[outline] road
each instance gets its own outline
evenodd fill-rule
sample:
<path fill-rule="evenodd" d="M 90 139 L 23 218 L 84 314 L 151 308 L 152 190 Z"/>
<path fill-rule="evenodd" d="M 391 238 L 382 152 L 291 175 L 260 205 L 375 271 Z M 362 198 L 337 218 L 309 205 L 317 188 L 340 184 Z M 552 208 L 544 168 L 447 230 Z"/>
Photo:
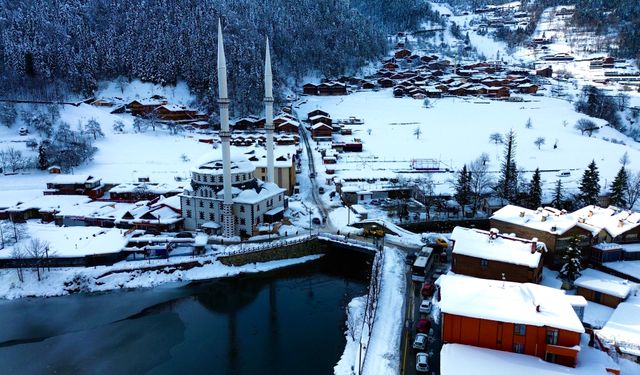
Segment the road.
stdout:
<path fill-rule="evenodd" d="M 405 325 L 401 342 L 401 375 L 419 375 L 424 373 L 417 373 L 415 367 L 415 354 L 419 351 L 412 348 L 413 341 L 415 337 L 415 323 L 420 319 L 421 315 L 419 308 L 422 298 L 420 291 L 422 284 L 411 281 L 411 266 L 407 265 L 406 277 L 407 281 L 406 306 L 405 317 Z M 433 340 L 429 340 L 429 347 L 423 351 L 430 354 L 429 363 L 430 370 L 427 374 L 439 374 L 440 364 L 440 351 L 442 344 L 440 338 L 440 325 L 431 320 L 431 327 L 433 331 Z M 427 270 L 426 276 L 426 280 L 433 280 L 432 276 L 435 272 L 442 271 L 443 267 L 448 267 L 448 264 L 444 264 L 434 261 Z"/>

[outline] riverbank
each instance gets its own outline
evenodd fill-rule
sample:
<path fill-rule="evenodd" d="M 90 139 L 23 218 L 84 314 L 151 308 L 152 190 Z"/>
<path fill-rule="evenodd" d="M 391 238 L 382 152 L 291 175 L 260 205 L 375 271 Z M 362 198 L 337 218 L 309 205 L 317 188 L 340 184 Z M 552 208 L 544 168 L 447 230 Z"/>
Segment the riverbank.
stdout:
<path fill-rule="evenodd" d="M 36 271 L 29 269 L 23 269 L 23 281 L 19 280 L 17 269 L 6 269 L 0 270 L 0 299 L 12 299 L 28 297 L 48 297 L 59 296 L 77 293 L 85 293 L 109 291 L 121 289 L 148 288 L 168 283 L 186 283 L 198 281 L 234 277 L 239 275 L 270 271 L 305 263 L 319 259 L 323 255 L 311 255 L 298 258 L 258 263 L 253 263 L 240 266 L 227 266 L 216 260 L 214 256 L 193 257 L 189 256 L 173 258 L 169 260 L 149 260 L 122 262 L 109 266 L 102 266 L 90 268 L 54 268 L 44 271 L 40 271 L 41 280 L 38 280 Z"/>

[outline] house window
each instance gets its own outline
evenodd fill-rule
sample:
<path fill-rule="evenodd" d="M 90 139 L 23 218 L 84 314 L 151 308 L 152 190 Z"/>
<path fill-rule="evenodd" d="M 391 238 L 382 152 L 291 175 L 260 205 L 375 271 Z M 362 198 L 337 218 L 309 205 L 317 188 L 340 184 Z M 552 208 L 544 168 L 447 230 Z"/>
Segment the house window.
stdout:
<path fill-rule="evenodd" d="M 547 329 L 546 334 L 546 343 L 548 344 L 557 345 L 558 339 L 558 333 L 559 333 L 557 329 Z"/>
<path fill-rule="evenodd" d="M 279 201 L 282 201 L 282 195 L 279 195 Z"/>
<path fill-rule="evenodd" d="M 484 259 L 481 259 L 480 264 L 481 268 L 486 269 L 488 266 L 488 260 Z"/>
<path fill-rule="evenodd" d="M 191 210 L 187 210 L 186 212 L 186 216 L 187 218 L 191 218 L 192 216 L 192 212 Z"/>
<path fill-rule="evenodd" d="M 213 202 L 209 202 L 209 208 L 212 209 L 213 209 Z"/>
<path fill-rule="evenodd" d="M 257 217 L 256 220 L 256 224 L 260 224 L 260 217 Z"/>
<path fill-rule="evenodd" d="M 515 335 L 524 336 L 526 332 L 526 326 L 523 324 L 515 324 L 514 329 L 514 333 Z"/>
<path fill-rule="evenodd" d="M 199 207 L 202 208 L 204 207 L 204 203 L 201 199 L 199 202 Z"/>
<path fill-rule="evenodd" d="M 245 212 L 245 207 L 244 206 L 240 206 L 240 212 Z"/>
<path fill-rule="evenodd" d="M 245 225 L 245 219 L 243 218 L 240 219 L 240 224 L 243 225 Z"/>
<path fill-rule="evenodd" d="M 235 181 L 238 182 L 239 180 L 239 175 L 235 175 Z"/>
<path fill-rule="evenodd" d="M 185 199 L 185 202 L 186 206 L 190 206 L 191 204 L 190 199 Z"/>
<path fill-rule="evenodd" d="M 202 220 L 204 220 L 204 212 L 199 212 L 199 218 Z"/>
<path fill-rule="evenodd" d="M 523 353 L 524 351 L 524 344 L 520 343 L 514 343 L 513 346 L 513 352 L 516 353 Z"/>
<path fill-rule="evenodd" d="M 556 355 L 552 353 L 547 352 L 545 355 L 545 361 L 553 363 L 556 363 Z"/>
<path fill-rule="evenodd" d="M 214 221 L 215 221 L 214 216 L 213 212 L 212 214 L 211 212 L 209 215 L 209 220 Z"/>

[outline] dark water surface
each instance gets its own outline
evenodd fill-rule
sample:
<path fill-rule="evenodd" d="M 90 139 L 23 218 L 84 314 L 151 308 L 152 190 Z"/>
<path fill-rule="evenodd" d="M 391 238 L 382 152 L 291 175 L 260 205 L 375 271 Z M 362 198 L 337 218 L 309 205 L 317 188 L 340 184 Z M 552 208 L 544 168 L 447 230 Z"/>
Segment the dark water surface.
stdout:
<path fill-rule="evenodd" d="M 266 274 L 214 281 L 179 287 L 174 286 L 100 294 L 68 296 L 44 299 L 24 299 L 12 301 L 0 301 L 0 373 L 5 374 L 306 374 L 331 374 L 344 348 L 345 306 L 354 297 L 366 294 L 370 262 L 364 257 L 331 255 L 312 263 Z"/>

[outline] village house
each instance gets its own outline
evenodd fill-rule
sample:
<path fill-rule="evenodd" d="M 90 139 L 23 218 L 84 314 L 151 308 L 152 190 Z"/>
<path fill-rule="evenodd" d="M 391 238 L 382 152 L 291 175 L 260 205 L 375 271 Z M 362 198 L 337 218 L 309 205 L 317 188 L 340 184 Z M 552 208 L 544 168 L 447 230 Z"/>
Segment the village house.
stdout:
<path fill-rule="evenodd" d="M 566 296 L 561 290 L 530 283 L 524 284 L 502 281 L 480 279 L 459 275 L 443 275 L 436 282 L 439 288 L 439 305 L 441 313 L 441 336 L 444 344 L 461 344 L 534 356 L 549 362 L 572 367 L 576 365 L 580 348 L 581 334 L 585 332 L 583 326 Z"/>
<path fill-rule="evenodd" d="M 593 228 L 583 223 L 579 223 L 577 216 L 550 207 L 534 210 L 512 205 L 507 205 L 496 211 L 490 218 L 490 226 L 497 229 L 503 233 L 512 233 L 521 238 L 537 238 L 546 245 L 547 251 L 544 258 L 547 265 L 552 266 L 557 259 L 556 254 L 561 254 L 567 247 L 573 235 L 579 239 L 582 246 L 588 246 L 591 240 Z"/>
<path fill-rule="evenodd" d="M 310 95 L 318 95 L 318 85 L 311 83 L 307 83 L 303 85 L 303 94 Z"/>
<path fill-rule="evenodd" d="M 612 242 L 620 244 L 640 242 L 640 213 L 624 210 L 611 206 L 605 208 L 597 206 L 586 206 L 574 212 L 573 215 L 578 217 L 579 222 L 583 223 L 593 228 L 594 242 L 598 243 L 603 242 Z"/>
<path fill-rule="evenodd" d="M 307 121 L 311 121 L 311 118 L 317 116 L 319 116 L 330 117 L 329 113 L 324 111 L 320 109 L 314 109 L 307 114 Z"/>
<path fill-rule="evenodd" d="M 102 196 L 106 190 L 105 186 L 101 183 L 101 179 L 88 175 L 67 175 L 59 174 L 54 177 L 52 181 L 47 183 L 47 190 L 43 191 L 45 195 L 85 195 L 95 199 Z"/>
<path fill-rule="evenodd" d="M 159 107 L 168 103 L 165 99 L 143 99 L 139 100 L 134 100 L 129 103 L 126 107 L 130 112 L 134 116 L 144 116 L 149 114 L 155 110 Z"/>
<path fill-rule="evenodd" d="M 590 268 L 581 271 L 581 276 L 573 282 L 577 289 L 577 294 L 582 296 L 591 301 L 614 308 L 616 307 L 628 297 L 632 289 L 635 285 L 627 280 Z"/>
<path fill-rule="evenodd" d="M 408 57 L 411 55 L 411 51 L 408 50 L 403 48 L 404 49 L 402 49 L 395 51 L 394 56 L 396 59 L 400 59 Z"/>
<path fill-rule="evenodd" d="M 333 127 L 322 122 L 319 122 L 312 126 L 311 127 L 312 138 L 315 140 L 331 140 L 332 137 Z"/>
<path fill-rule="evenodd" d="M 169 198 L 162 197 L 146 204 L 138 205 L 131 209 L 126 211 L 115 223 L 116 227 L 127 229 L 133 228 L 138 229 L 151 229 L 161 231 L 180 231 L 183 227 L 183 220 L 180 204 L 180 196 L 174 196 Z"/>
<path fill-rule="evenodd" d="M 151 200 L 161 197 L 159 196 L 169 197 L 174 196 L 182 192 L 186 185 L 183 183 L 158 183 L 138 182 L 136 183 L 124 183 L 116 185 L 109 190 L 107 200 L 118 202 L 135 202 L 143 200 Z"/>
<path fill-rule="evenodd" d="M 339 82 L 322 82 L 318 87 L 318 95 L 347 95 L 347 85 Z"/>
<path fill-rule="evenodd" d="M 274 148 L 274 173 L 275 183 L 280 187 L 286 190 L 287 195 L 292 195 L 294 187 L 296 183 L 296 164 L 297 158 L 296 151 L 294 146 L 279 146 Z M 261 148 L 255 148 L 245 154 L 255 167 L 255 177 L 266 182 L 267 168 L 266 150 Z"/>
<path fill-rule="evenodd" d="M 164 104 L 160 106 L 154 110 L 157 116 L 160 120 L 171 121 L 183 121 L 198 120 L 202 119 L 206 120 L 207 116 L 204 114 L 198 112 L 197 110 L 188 108 L 184 106 Z"/>
<path fill-rule="evenodd" d="M 595 331 L 596 336 L 605 346 L 614 351 L 621 357 L 640 364 L 640 326 L 638 323 L 638 317 L 640 317 L 640 303 L 635 302 L 623 302 L 619 304 L 602 329 Z"/>
<path fill-rule="evenodd" d="M 450 238 L 454 241 L 452 253 L 452 272 L 459 274 L 488 279 L 536 283 L 540 282 L 542 275 L 543 258 L 542 254 L 546 249 L 544 244 L 535 240 L 529 240 L 501 234 L 496 231 L 486 231 L 459 227 L 455 227 Z"/>
<path fill-rule="evenodd" d="M 84 195 L 44 195 L 25 202 L 21 202 L 7 208 L 0 210 L 0 220 L 9 220 L 13 222 L 24 222 L 30 219 L 39 219 L 43 222 L 50 222 L 54 220 L 56 214 L 65 208 L 84 204 L 90 202 L 92 199 Z"/>
<path fill-rule="evenodd" d="M 538 90 L 539 86 L 531 83 L 524 83 L 516 86 L 516 88 L 520 93 L 527 94 L 536 94 Z"/>
<path fill-rule="evenodd" d="M 323 115 L 316 115 L 314 116 L 309 118 L 309 124 L 312 125 L 323 124 L 328 125 L 330 128 L 332 124 L 332 120 L 330 117 Z"/>

